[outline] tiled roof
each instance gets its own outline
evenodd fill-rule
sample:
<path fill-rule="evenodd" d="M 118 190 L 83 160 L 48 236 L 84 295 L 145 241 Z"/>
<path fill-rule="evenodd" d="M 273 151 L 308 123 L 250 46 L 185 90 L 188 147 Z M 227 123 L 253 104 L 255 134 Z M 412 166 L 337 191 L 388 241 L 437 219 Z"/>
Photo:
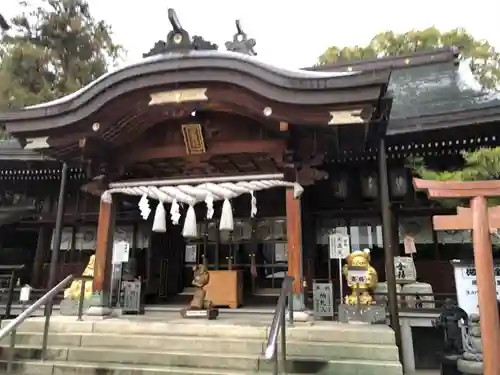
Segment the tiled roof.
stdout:
<path fill-rule="evenodd" d="M 388 135 L 410 131 L 425 130 L 425 126 L 419 127 L 418 125 L 424 117 L 431 117 L 481 109 L 500 107 L 500 95 L 496 93 L 486 92 L 481 89 L 477 81 L 473 78 L 467 60 L 459 63 L 451 62 L 395 70 L 392 74 L 389 87 L 393 94 L 394 99 L 388 131 Z M 452 122 L 447 126 L 453 126 Z"/>

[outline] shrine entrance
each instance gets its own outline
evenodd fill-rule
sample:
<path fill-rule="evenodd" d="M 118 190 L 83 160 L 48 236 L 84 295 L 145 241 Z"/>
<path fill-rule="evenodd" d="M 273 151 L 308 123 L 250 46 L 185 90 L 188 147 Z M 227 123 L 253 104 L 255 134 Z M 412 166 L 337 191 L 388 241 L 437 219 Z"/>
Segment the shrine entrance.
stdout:
<path fill-rule="evenodd" d="M 241 289 L 238 302 L 244 305 L 275 305 L 284 277 L 288 271 L 287 237 L 286 216 L 284 212 L 284 191 L 277 190 L 263 193 L 259 196 L 259 200 L 268 200 L 283 201 L 282 205 L 267 208 L 263 206 L 262 211 L 267 216 L 252 218 L 234 216 L 234 231 L 220 231 L 220 219 L 202 220 L 198 223 L 198 236 L 194 238 L 183 238 L 180 226 L 169 225 L 166 233 L 152 233 L 151 246 L 148 252 L 146 269 L 143 277 L 148 280 L 146 300 L 147 304 L 169 304 L 185 303 L 190 299 L 193 292 L 192 282 L 193 276 L 193 267 L 199 264 L 205 264 L 214 275 L 230 272 L 236 273 L 237 288 Z M 242 197 L 235 200 L 235 214 L 239 213 L 239 209 L 250 204 L 249 199 Z"/>

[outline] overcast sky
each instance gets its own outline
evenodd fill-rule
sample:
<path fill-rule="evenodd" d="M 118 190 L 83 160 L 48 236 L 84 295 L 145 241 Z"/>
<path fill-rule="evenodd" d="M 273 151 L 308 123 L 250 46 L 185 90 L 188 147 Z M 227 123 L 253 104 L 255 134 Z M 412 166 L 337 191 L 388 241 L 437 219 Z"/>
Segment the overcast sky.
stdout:
<path fill-rule="evenodd" d="M 296 0 L 258 0 L 246 1 L 212 0 L 172 0 L 168 1 L 152 0 L 89 0 L 92 13 L 96 18 L 103 19 L 112 25 L 116 41 L 124 46 L 128 52 L 127 61 L 136 61 L 160 39 L 164 39 L 170 28 L 167 16 L 167 7 L 175 9 L 183 27 L 192 35 L 199 35 L 221 46 L 235 34 L 234 19 L 240 19 L 246 33 L 257 40 L 256 50 L 262 59 L 283 67 L 294 68 L 309 66 L 315 63 L 318 56 L 330 45 L 342 46 L 367 43 L 373 35 L 383 30 L 404 31 L 413 28 L 423 28 L 434 25 L 443 31 L 456 27 L 464 27 L 477 38 L 484 38 L 500 49 L 500 29 L 498 25 L 498 17 L 500 13 L 500 0 L 483 0 L 479 2 L 448 0 L 422 0 L 418 1 L 388 0 L 373 1 L 363 0 L 350 1 L 312 0 L 304 2 Z M 17 0 L 1 0 L 0 12 L 9 17 L 18 12 Z"/>

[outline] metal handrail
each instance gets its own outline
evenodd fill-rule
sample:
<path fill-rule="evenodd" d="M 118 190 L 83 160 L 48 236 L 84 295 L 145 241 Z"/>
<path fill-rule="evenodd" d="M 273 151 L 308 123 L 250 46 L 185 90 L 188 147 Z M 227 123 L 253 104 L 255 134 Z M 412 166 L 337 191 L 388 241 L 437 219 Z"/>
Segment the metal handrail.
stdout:
<path fill-rule="evenodd" d="M 16 318 L 9 323 L 4 328 L 0 329 L 0 341 L 8 335 L 21 324 L 50 299 L 56 295 L 64 288 L 74 279 L 74 275 L 69 275 L 62 281 L 55 286 L 43 296 L 35 302 L 30 306 Z"/>
<path fill-rule="evenodd" d="M 51 308 L 47 308 L 48 306 L 52 307 L 52 299 L 65 288 L 75 279 L 80 279 L 82 282 L 80 293 L 78 316 L 78 320 L 81 320 L 81 316 L 83 311 L 83 300 L 86 281 L 90 280 L 92 277 L 69 275 L 50 290 L 25 310 L 17 317 L 0 330 L 0 342 L 11 333 L 9 359 L 7 365 L 7 373 L 12 373 L 12 366 L 14 354 L 15 344 L 16 328 L 23 323 L 26 319 L 30 317 L 43 305 L 45 305 L 45 322 L 42 340 L 41 357 L 42 360 L 46 359 L 48 336 L 48 329 L 50 324 Z"/>
<path fill-rule="evenodd" d="M 293 312 L 292 285 L 294 277 L 290 276 L 286 276 L 283 281 L 279 297 L 270 328 L 265 351 L 265 358 L 269 360 L 274 359 L 273 375 L 277 375 L 279 373 L 278 352 L 280 353 L 281 367 L 285 371 L 286 351 L 286 315 L 287 299 L 288 301 L 288 307 L 290 323 L 293 324 Z M 278 351 L 278 335 L 281 330 L 281 351 Z"/>

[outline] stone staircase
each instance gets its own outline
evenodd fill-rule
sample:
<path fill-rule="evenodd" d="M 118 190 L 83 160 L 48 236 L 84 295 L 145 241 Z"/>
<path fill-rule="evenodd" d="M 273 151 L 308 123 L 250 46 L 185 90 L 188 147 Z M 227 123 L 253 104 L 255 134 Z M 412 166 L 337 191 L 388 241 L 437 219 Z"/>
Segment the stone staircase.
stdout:
<path fill-rule="evenodd" d="M 221 375 L 272 374 L 272 364 L 262 357 L 269 325 L 260 323 L 227 322 L 222 319 L 216 321 L 178 320 L 162 322 L 139 319 L 112 319 L 77 322 L 74 317 L 52 317 L 49 339 L 48 361 L 40 361 L 40 351 L 42 340 L 43 318 L 30 318 L 17 330 L 14 369 L 16 374 L 37 375 L 188 375 Z M 402 375 L 402 368 L 398 360 L 398 354 L 393 331 L 384 325 L 350 325 L 327 322 L 316 322 L 312 324 L 300 323 L 287 329 L 287 374 L 379 375 Z M 4 369 L 8 353 L 9 337 L 0 343 L 2 350 L 2 365 Z"/>

